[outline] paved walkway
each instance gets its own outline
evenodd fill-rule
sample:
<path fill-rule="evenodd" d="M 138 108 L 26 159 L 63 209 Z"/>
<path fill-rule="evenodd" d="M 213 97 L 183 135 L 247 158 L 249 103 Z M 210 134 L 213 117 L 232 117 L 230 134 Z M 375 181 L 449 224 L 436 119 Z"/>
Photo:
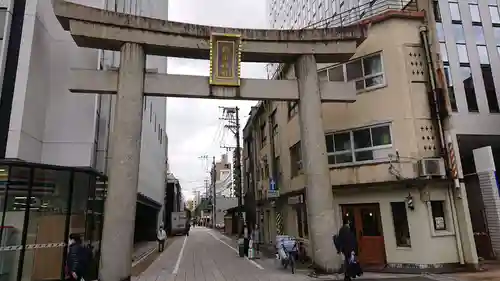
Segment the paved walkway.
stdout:
<path fill-rule="evenodd" d="M 301 274 L 292 275 L 290 270 L 286 271 L 278 268 L 266 268 L 256 261 L 251 261 L 245 258 L 241 258 L 237 255 L 237 251 L 229 241 L 225 241 L 224 237 L 218 232 L 205 228 L 199 227 L 191 228 L 190 236 L 173 241 L 171 245 L 157 258 L 155 262 L 138 277 L 134 277 L 132 281 L 251 281 L 307 281 L 312 279 Z"/>
<path fill-rule="evenodd" d="M 343 280 L 337 276 L 317 279 L 307 276 L 304 271 L 292 275 L 290 270 L 285 270 L 277 266 L 272 259 L 266 259 L 250 260 L 239 257 L 233 241 L 216 231 L 201 227 L 191 228 L 190 236 L 183 237 L 173 240 L 171 245 L 138 277 L 133 277 L 131 281 L 300 281 L 323 280 Z M 418 281 L 429 281 L 423 277 L 401 278 L 402 276 L 389 278 L 381 276 L 375 277 L 368 274 L 359 279 L 364 281 L 373 280 L 393 280 Z"/>

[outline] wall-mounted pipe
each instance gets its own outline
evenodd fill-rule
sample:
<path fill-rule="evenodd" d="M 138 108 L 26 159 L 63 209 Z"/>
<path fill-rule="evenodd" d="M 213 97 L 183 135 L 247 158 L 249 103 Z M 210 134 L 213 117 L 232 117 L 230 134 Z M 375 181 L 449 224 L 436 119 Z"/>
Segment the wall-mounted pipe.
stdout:
<path fill-rule="evenodd" d="M 430 45 L 428 35 L 428 30 L 427 26 L 420 26 L 420 35 L 425 53 L 425 55 L 427 62 L 427 69 L 429 77 L 430 93 L 430 99 L 429 99 L 431 111 L 431 116 L 436 125 L 437 125 L 439 137 L 439 143 L 440 151 L 443 157 L 446 164 L 447 173 L 449 178 L 451 178 L 451 166 L 449 162 L 449 152 L 446 145 L 445 133 L 442 119 L 441 118 L 444 114 L 443 110 L 440 105 L 438 96 L 437 79 L 434 71 L 433 62 L 430 49 Z"/>

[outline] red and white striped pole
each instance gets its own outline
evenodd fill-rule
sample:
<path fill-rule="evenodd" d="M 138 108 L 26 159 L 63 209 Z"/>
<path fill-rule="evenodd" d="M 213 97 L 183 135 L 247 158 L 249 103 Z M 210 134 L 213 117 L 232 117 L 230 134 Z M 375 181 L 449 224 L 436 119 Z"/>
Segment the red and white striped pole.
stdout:
<path fill-rule="evenodd" d="M 460 186 L 458 176 L 458 170 L 456 156 L 453 143 L 451 136 L 448 136 L 447 141 L 447 146 L 449 154 L 450 167 L 451 177 L 452 178 L 454 182 L 455 188 L 459 188 Z"/>

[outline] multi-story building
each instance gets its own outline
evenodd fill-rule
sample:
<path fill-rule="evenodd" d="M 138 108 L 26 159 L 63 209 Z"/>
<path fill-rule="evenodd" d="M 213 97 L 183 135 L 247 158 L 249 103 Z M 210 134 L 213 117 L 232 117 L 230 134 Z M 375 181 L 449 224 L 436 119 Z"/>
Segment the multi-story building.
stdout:
<path fill-rule="evenodd" d="M 119 67 L 119 59 L 117 53 L 105 52 L 77 47 L 70 35 L 62 29 L 53 12 L 51 1 L 33 1 L 0 1 L 0 15 L 2 40 L 1 61 L 3 77 L 1 97 L 0 146 L 1 158 L 14 158 L 31 162 L 69 166 L 93 167 L 106 175 L 108 170 L 110 141 L 109 133 L 113 127 L 115 97 L 86 94 L 73 94 L 68 91 L 71 81 L 70 68 L 109 69 Z M 167 167 L 166 106 L 166 98 L 148 97 L 144 101 L 144 111 L 137 211 L 137 216 L 148 218 L 147 224 L 137 225 L 143 231 L 136 231 L 136 239 L 155 239 L 157 226 L 164 219 L 158 215 L 164 203 Z M 117 0 L 82 0 L 78 3 L 125 12 L 167 19 L 167 1 Z M 166 58 L 148 57 L 147 65 L 148 71 L 156 71 L 166 73 Z M 61 242 L 66 241 L 63 236 Z"/>
<path fill-rule="evenodd" d="M 472 150 L 484 146 L 497 146 L 494 142 L 500 131 L 496 124 L 499 90 L 494 87 L 498 74 L 500 37 L 496 37 L 496 21 L 500 21 L 497 1 L 398 0 L 360 1 L 339 0 L 329 1 L 287 1 L 271 0 L 269 14 L 272 28 L 291 28 L 333 26 L 360 24 L 367 26 L 367 36 L 349 62 L 336 65 L 318 65 L 318 79 L 334 81 L 356 81 L 357 101 L 351 104 L 323 104 L 323 125 L 325 133 L 326 154 L 334 199 L 333 205 L 339 222 L 344 218 L 350 219 L 360 247 L 359 260 L 365 264 L 400 268 L 408 267 L 433 268 L 459 264 L 477 266 L 479 254 L 486 259 L 493 248 L 496 225 L 491 223 L 491 216 L 500 199 L 485 196 L 484 189 L 495 190 L 478 180 L 472 160 Z M 308 246 L 307 201 L 307 187 L 302 162 L 298 105 L 294 102 L 261 102 L 253 109 L 244 130 L 244 182 L 246 193 L 257 200 L 257 219 L 265 241 L 271 243 L 277 233 L 300 236 Z M 276 79 L 294 78 L 293 69 L 272 65 L 267 70 Z M 474 232 L 482 228 L 492 239 Z M 486 229 L 485 216 L 490 217 Z"/>

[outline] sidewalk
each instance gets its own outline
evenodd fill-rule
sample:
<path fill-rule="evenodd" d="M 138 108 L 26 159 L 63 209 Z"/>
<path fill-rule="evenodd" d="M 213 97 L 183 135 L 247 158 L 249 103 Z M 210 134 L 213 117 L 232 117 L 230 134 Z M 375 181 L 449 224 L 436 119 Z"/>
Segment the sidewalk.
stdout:
<path fill-rule="evenodd" d="M 157 248 L 157 242 L 155 241 L 143 241 L 145 242 L 140 242 L 134 245 L 134 252 L 132 258 L 132 262 L 134 263 L 149 254 Z"/>
<path fill-rule="evenodd" d="M 461 281 L 500 281 L 500 261 L 486 261 L 481 264 L 481 271 L 477 272 L 468 272 L 462 273 L 446 274 L 441 276 L 441 280 L 446 281 L 444 280 L 456 281 L 460 280 Z"/>

